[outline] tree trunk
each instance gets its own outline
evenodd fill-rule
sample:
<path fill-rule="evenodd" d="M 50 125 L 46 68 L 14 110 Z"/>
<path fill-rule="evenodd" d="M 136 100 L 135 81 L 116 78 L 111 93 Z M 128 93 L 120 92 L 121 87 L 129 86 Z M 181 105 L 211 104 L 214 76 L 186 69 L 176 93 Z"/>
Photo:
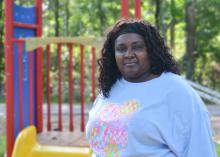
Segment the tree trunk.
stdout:
<path fill-rule="evenodd" d="M 161 4 L 161 0 L 155 0 L 155 16 L 156 26 L 158 29 L 159 31 L 160 27 L 160 18 Z"/>
<path fill-rule="evenodd" d="M 172 50 L 171 52 L 175 50 L 175 27 L 176 21 L 174 9 L 175 9 L 175 0 L 171 0 L 171 16 L 172 16 L 170 28 L 170 46 Z"/>
<path fill-rule="evenodd" d="M 205 55 L 202 55 L 201 58 L 202 61 L 200 61 L 204 64 L 198 64 L 200 65 L 199 68 L 200 69 L 199 72 L 198 77 L 195 79 L 199 82 L 197 83 L 203 84 L 203 74 L 202 76 L 203 72 L 203 68 L 204 70 L 207 62 L 207 59 Z"/>
<path fill-rule="evenodd" d="M 195 63 L 196 45 L 196 37 L 195 32 L 196 34 L 195 17 L 195 10 L 196 0 L 186 0 L 185 3 L 185 10 L 186 16 L 185 14 L 186 30 L 186 52 L 184 57 L 184 61 L 186 66 L 186 77 L 191 80 L 194 80 L 194 73 Z"/>
<path fill-rule="evenodd" d="M 59 28 L 60 30 L 59 16 L 59 0 L 54 0 L 54 4 L 55 2 L 54 7 L 54 11 L 55 25 L 55 36 L 59 36 L 60 35 Z"/>
<path fill-rule="evenodd" d="M 66 31 L 65 35 L 68 36 L 69 36 L 69 20 L 70 16 L 69 5 L 69 0 L 66 0 L 65 3 L 65 15 L 66 13 L 65 20 L 65 26 L 66 28 L 65 33 Z"/>

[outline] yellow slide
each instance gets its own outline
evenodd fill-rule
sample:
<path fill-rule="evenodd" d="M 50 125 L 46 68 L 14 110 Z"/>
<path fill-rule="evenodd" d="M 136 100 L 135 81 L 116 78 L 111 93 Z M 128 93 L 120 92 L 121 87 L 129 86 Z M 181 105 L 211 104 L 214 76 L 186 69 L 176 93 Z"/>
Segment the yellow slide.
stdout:
<path fill-rule="evenodd" d="M 12 156 L 13 157 L 90 157 L 91 155 L 90 149 L 85 147 L 73 147 L 55 146 L 51 146 L 41 145 L 37 143 L 36 139 L 36 130 L 34 126 L 30 126 L 20 132 L 16 140 L 13 151 Z"/>

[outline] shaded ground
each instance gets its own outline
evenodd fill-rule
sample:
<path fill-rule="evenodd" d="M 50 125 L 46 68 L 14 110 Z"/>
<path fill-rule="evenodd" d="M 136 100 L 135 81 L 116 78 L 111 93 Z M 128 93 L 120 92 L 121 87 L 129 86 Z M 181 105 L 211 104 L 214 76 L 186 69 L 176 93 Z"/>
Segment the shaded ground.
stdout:
<path fill-rule="evenodd" d="M 57 127 L 58 123 L 57 116 L 55 115 L 52 116 L 52 127 L 51 132 L 47 132 L 46 129 L 45 130 L 43 133 L 38 134 L 38 141 L 40 144 L 66 146 L 77 146 L 82 147 L 89 146 L 88 140 L 85 135 L 85 133 L 80 130 L 81 123 L 81 116 L 78 114 L 74 116 L 74 129 L 71 133 L 69 130 L 69 116 L 67 115 L 62 117 L 63 126 L 63 130 L 62 132 L 56 131 L 53 130 L 57 130 L 58 126 Z M 85 125 L 88 119 L 88 114 L 86 114 L 85 117 Z M 45 129 L 46 127 L 46 118 L 45 120 L 44 127 Z"/>
<path fill-rule="evenodd" d="M 220 105 L 209 105 L 208 108 L 211 118 L 212 132 L 213 130 L 214 139 L 218 141 L 220 141 Z"/>

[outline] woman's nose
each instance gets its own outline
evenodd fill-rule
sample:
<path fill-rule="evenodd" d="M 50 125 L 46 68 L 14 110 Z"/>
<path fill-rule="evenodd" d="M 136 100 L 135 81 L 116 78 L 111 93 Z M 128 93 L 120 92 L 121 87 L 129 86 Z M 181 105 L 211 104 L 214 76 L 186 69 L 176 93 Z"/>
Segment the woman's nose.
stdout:
<path fill-rule="evenodd" d="M 133 53 L 132 49 L 128 48 L 126 52 L 125 51 L 125 56 L 128 57 L 133 57 L 134 55 L 134 51 Z"/>

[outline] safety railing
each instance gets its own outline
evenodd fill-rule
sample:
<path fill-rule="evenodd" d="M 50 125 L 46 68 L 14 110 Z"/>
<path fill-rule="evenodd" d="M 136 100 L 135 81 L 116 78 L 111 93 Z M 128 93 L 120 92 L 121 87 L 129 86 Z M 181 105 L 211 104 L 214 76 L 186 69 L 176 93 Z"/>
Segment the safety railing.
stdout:
<path fill-rule="evenodd" d="M 83 39 L 75 38 L 43 38 L 19 39 L 15 41 L 18 49 L 18 70 L 19 108 L 19 112 L 18 116 L 19 122 L 19 126 L 20 130 L 22 129 L 24 116 L 23 109 L 24 109 L 23 102 L 28 100 L 23 100 L 28 98 L 29 110 L 29 116 L 25 118 L 28 119 L 30 125 L 34 124 L 34 121 L 42 121 L 43 116 L 42 114 L 43 104 L 36 104 L 36 94 L 37 94 L 35 85 L 37 77 L 34 67 L 38 66 L 35 60 L 36 55 L 35 50 L 39 49 L 39 48 L 43 49 L 42 53 L 42 70 L 39 70 L 45 74 L 41 74 L 42 78 L 42 83 L 47 82 L 42 87 L 41 91 L 46 91 L 44 96 L 46 104 L 46 126 L 45 130 L 50 131 L 52 130 L 52 115 L 51 108 L 52 103 L 51 96 L 51 88 L 55 89 L 56 87 L 58 101 L 57 102 L 58 105 L 57 110 L 58 110 L 57 119 L 58 124 L 53 124 L 53 125 L 57 125 L 55 130 L 62 131 L 63 129 L 63 121 L 62 117 L 67 113 L 62 113 L 62 106 L 64 103 L 62 99 L 63 95 L 63 83 L 64 85 L 63 69 L 68 75 L 68 91 L 69 119 L 69 123 L 68 130 L 73 132 L 74 128 L 74 114 L 73 110 L 74 98 L 74 85 L 80 83 L 80 118 L 81 120 L 80 125 L 80 129 L 83 133 L 85 130 L 85 66 L 89 66 L 92 68 L 86 68 L 90 70 L 90 82 L 91 90 L 87 96 L 91 96 L 91 102 L 95 100 L 96 94 L 95 95 L 96 87 L 96 54 L 97 46 L 99 50 L 99 48 L 96 44 L 102 42 L 101 39 L 97 40 L 92 38 Z M 77 52 L 79 60 L 80 69 L 78 69 L 80 74 L 79 79 L 76 84 L 73 72 L 75 72 L 73 61 L 76 65 L 76 59 L 73 54 Z M 25 96 L 23 90 L 23 81 L 28 73 L 28 83 L 29 93 Z M 90 49 L 90 63 L 86 62 L 85 64 L 85 48 Z M 55 66 L 57 67 L 57 71 L 56 75 L 51 76 L 52 69 L 50 68 Z M 34 119 L 37 113 L 41 113 L 39 119 Z M 52 55 L 56 57 L 56 61 L 54 64 L 54 57 L 52 61 Z M 51 83 L 52 81 L 56 83 L 55 87 Z M 64 54 L 65 56 L 65 62 L 62 60 Z M 28 64 L 28 68 L 25 68 L 26 64 Z M 43 125 L 43 121 L 39 124 Z M 80 42 L 83 40 L 85 42 Z M 65 66 L 62 64 L 67 64 Z M 23 63 L 26 61 L 27 63 Z"/>

